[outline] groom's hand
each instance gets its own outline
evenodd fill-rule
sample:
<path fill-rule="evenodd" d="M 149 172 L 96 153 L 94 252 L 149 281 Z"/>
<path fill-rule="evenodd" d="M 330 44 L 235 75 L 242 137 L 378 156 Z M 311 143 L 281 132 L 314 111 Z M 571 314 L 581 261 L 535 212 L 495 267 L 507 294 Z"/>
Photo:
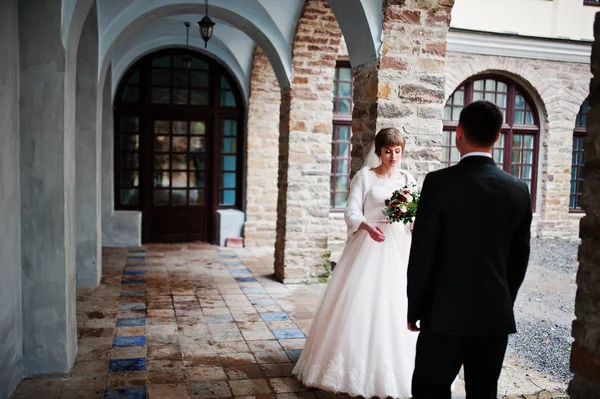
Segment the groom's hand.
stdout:
<path fill-rule="evenodd" d="M 408 322 L 408 324 L 407 326 L 409 331 L 415 332 L 419 332 L 420 330 L 416 323 L 414 323 Z"/>

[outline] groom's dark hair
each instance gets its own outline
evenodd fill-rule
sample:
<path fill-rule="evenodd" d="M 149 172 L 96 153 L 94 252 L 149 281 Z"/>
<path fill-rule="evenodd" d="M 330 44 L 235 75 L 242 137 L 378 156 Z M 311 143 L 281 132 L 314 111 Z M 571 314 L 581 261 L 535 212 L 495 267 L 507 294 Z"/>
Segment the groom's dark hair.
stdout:
<path fill-rule="evenodd" d="M 462 128 L 467 139 L 471 144 L 483 147 L 491 147 L 495 142 L 499 133 L 504 119 L 502 112 L 498 106 L 490 101 L 480 100 L 467 105 L 462 111 L 459 118 L 459 124 Z"/>

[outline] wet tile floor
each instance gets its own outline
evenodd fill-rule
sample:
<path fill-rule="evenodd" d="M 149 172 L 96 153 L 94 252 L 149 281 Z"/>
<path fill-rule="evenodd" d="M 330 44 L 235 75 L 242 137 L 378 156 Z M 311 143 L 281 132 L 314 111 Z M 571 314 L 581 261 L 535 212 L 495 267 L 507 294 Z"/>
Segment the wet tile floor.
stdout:
<path fill-rule="evenodd" d="M 94 289 L 78 289 L 77 312 L 79 349 L 75 364 L 68 376 L 23 380 L 12 398 L 103 398 L 107 399 L 178 398 L 282 398 L 329 398 L 335 395 L 303 387 L 290 374 L 302 348 L 312 320 L 312 311 L 318 303 L 323 287 L 319 285 L 303 285 L 285 286 L 272 279 L 273 251 L 245 249 L 227 249 L 200 244 L 146 246 L 142 249 L 105 249 L 103 253 L 103 276 L 101 285 Z"/>

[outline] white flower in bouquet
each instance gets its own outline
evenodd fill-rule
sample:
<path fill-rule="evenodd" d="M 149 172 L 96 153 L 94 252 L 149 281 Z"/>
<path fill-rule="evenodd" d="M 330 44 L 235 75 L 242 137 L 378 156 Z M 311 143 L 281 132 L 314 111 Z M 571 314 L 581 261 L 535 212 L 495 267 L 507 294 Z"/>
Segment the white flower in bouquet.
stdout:
<path fill-rule="evenodd" d="M 406 213 L 407 212 L 407 208 L 404 204 L 400 209 L 402 213 Z"/>
<path fill-rule="evenodd" d="M 410 194 L 405 194 L 404 196 L 406 200 L 406 202 L 410 203 L 411 202 L 413 201 L 413 196 Z M 405 212 L 404 210 L 403 212 Z"/>

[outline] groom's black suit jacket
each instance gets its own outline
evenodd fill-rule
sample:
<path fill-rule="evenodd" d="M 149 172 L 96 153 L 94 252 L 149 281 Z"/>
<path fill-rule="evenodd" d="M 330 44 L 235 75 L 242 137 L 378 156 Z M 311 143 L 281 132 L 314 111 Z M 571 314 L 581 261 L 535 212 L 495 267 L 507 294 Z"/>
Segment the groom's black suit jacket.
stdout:
<path fill-rule="evenodd" d="M 471 337 L 501 336 L 516 332 L 513 305 L 519 288 L 524 278 L 528 262 L 530 249 L 530 228 L 532 217 L 530 195 L 525 183 L 499 169 L 491 158 L 480 156 L 465 157 L 458 165 L 427 174 L 424 182 L 414 227 L 408 272 L 408 322 L 420 320 L 421 330 L 437 334 Z"/>

